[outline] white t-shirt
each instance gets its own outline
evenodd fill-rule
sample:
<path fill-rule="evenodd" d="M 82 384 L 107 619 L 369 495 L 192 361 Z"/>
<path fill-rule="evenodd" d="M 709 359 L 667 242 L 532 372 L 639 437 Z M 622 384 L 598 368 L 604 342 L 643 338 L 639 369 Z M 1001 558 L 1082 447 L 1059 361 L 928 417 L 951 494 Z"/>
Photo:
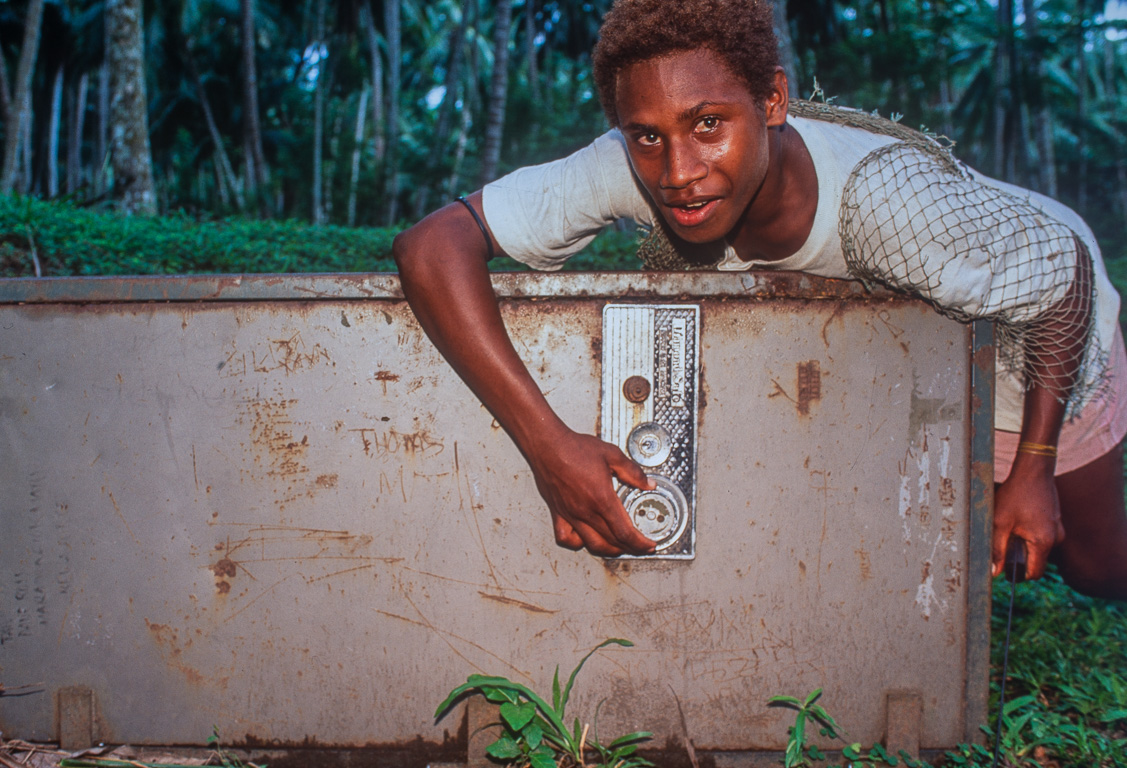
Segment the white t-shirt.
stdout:
<path fill-rule="evenodd" d="M 842 240 L 843 194 L 852 202 L 858 176 L 850 178 L 860 162 L 873 163 L 873 176 L 889 173 L 888 200 L 881 201 L 888 215 L 864 218 L 851 233 L 851 239 L 867 237 L 880 248 L 890 228 L 917 227 L 912 248 L 895 248 L 895 267 L 879 260 L 864 267 L 889 282 L 924 296 L 938 306 L 965 317 L 1012 317 L 1015 321 L 1028 320 L 1034 304 L 1045 306 L 1062 298 L 1068 284 L 1030 267 L 1059 258 L 1074 266 L 1073 232 L 1085 242 L 1093 258 L 1096 301 L 1091 354 L 1108 359 L 1119 312 L 1119 297 L 1108 279 L 1094 235 L 1078 215 L 1062 204 L 1038 194 L 982 176 L 961 165 L 962 182 L 936 185 L 924 176 L 916 178 L 918 197 L 901 198 L 894 176 L 899 170 L 898 139 L 835 123 L 789 116 L 788 123 L 802 138 L 812 158 L 818 180 L 818 203 L 810 235 L 796 253 L 779 261 L 742 261 L 729 245 L 718 270 L 794 270 L 832 278 L 856 279 L 847 262 Z M 623 136 L 612 130 L 569 157 L 546 164 L 519 169 L 483 188 L 485 217 L 504 252 L 538 270 L 558 270 L 566 259 L 586 246 L 603 227 L 619 219 L 632 219 L 644 226 L 653 226 L 659 217 L 632 171 Z M 976 183 L 1011 195 L 1002 202 L 1010 208 L 1023 208 L 1042 225 L 1031 235 L 984 220 L 977 209 L 959 205 L 966 196 L 974 197 Z M 999 367 L 995 406 L 995 428 L 1020 432 L 1024 389 L 1020 377 Z M 973 256 L 952 262 L 943 251 L 948 232 L 956 232 Z M 928 223 L 937 221 L 940 237 L 927 238 Z M 929 272 L 937 276 L 924 286 L 914 276 Z"/>

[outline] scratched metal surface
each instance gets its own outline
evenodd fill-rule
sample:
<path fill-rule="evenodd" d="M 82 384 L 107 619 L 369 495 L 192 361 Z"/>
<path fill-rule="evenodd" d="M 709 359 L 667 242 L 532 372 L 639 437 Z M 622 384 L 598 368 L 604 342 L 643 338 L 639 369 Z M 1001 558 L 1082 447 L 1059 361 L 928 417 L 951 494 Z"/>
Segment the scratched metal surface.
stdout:
<path fill-rule="evenodd" d="M 967 569 L 970 515 L 970 333 L 918 303 L 866 298 L 851 285 L 734 277 L 701 303 L 702 406 L 696 560 L 684 562 L 612 562 L 557 549 L 530 474 L 507 438 L 438 357 L 395 292 L 364 302 L 339 285 L 335 297 L 301 302 L 292 292 L 272 300 L 261 281 L 240 301 L 6 304 L 0 308 L 0 671 L 7 686 L 43 681 L 44 694 L 0 698 L 0 728 L 9 736 L 45 740 L 55 735 L 54 691 L 84 685 L 95 692 L 98 739 L 136 743 L 201 744 L 215 724 L 229 739 L 350 746 L 440 742 L 458 730 L 458 713 L 435 725 L 435 704 L 470 672 L 499 673 L 547 690 L 555 663 L 566 670 L 598 640 L 617 635 L 638 644 L 593 658 L 579 680 L 573 711 L 587 720 L 601 698 L 600 733 L 652 728 L 661 744 L 680 739 L 675 691 L 698 749 L 780 749 L 789 718 L 763 705 L 769 695 L 826 689 L 824 701 L 858 741 L 882 737 L 886 692 L 912 689 L 924 694 L 924 747 L 948 746 L 965 739 L 969 667 L 981 669 L 986 634 L 967 637 L 968 601 L 981 601 L 986 581 Z M 503 309 L 516 343 L 555 408 L 576 429 L 597 431 L 601 306 L 632 291 L 637 275 L 589 280 L 581 290 L 607 297 L 529 300 L 551 292 L 526 275 Z M 695 283 L 663 278 L 657 294 L 680 295 Z"/>

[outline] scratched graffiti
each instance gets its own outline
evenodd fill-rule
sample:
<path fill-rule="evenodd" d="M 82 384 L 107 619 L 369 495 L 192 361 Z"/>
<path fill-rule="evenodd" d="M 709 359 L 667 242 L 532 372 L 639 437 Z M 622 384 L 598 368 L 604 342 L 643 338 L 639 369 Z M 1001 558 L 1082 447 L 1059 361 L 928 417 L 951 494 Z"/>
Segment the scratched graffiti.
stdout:
<path fill-rule="evenodd" d="M 393 457 L 431 459 L 440 456 L 445 449 L 445 440 L 432 436 L 428 431 L 401 432 L 393 428 L 383 427 L 358 427 L 347 430 L 358 435 L 365 455 L 374 458 L 382 458 Z"/>
<path fill-rule="evenodd" d="M 318 342 L 308 346 L 298 331 L 287 337 L 271 339 L 260 343 L 248 350 L 240 350 L 234 341 L 225 351 L 217 367 L 219 376 L 223 378 L 242 378 L 251 373 L 270 374 L 280 371 L 286 375 L 313 370 L 320 366 L 336 366 L 327 349 Z"/>

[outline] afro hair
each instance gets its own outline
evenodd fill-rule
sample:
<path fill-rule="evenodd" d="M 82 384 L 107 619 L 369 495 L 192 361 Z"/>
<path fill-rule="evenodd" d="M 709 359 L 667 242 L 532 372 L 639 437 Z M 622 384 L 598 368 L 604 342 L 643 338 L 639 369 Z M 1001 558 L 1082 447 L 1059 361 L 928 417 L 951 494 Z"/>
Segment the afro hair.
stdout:
<path fill-rule="evenodd" d="M 617 74 L 624 68 L 634 63 L 682 51 L 708 49 L 718 54 L 736 76 L 740 77 L 756 99 L 765 101 L 773 88 L 775 70 L 778 64 L 777 42 L 773 26 L 773 8 L 767 0 L 617 0 L 605 18 L 593 55 L 593 72 L 601 104 L 611 126 L 618 125 L 615 103 Z"/>

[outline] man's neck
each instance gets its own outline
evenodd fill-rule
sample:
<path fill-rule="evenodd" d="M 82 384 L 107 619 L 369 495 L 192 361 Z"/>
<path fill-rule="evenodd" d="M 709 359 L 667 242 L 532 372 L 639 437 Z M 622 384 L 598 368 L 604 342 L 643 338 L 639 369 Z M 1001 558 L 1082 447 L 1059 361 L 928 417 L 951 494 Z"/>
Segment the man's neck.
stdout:
<path fill-rule="evenodd" d="M 780 261 L 796 253 L 806 241 L 812 229 L 818 202 L 818 181 L 812 158 L 803 141 L 793 126 L 785 125 L 781 128 L 769 129 L 769 169 L 763 183 L 746 211 L 743 223 L 729 242 L 742 260 Z"/>

